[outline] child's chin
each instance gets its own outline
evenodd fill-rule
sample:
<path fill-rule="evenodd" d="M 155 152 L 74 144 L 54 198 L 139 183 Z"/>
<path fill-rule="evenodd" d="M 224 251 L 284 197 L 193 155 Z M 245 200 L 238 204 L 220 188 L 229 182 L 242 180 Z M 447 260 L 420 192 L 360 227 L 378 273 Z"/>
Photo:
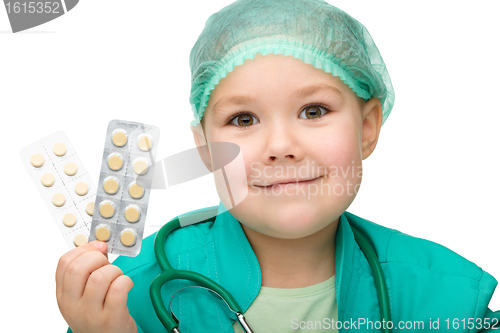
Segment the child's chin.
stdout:
<path fill-rule="evenodd" d="M 267 228 L 262 232 L 267 235 L 272 237 L 284 239 L 297 239 L 309 236 L 319 231 L 326 226 L 317 226 L 315 222 L 309 223 L 303 220 L 301 221 L 283 223 L 283 221 L 275 222 L 277 221 L 269 222 Z"/>
<path fill-rule="evenodd" d="M 287 202 L 277 205 L 270 203 L 259 198 L 249 198 L 250 200 L 246 200 L 231 211 L 234 216 L 245 224 L 250 228 L 262 234 L 272 237 L 286 239 L 296 239 L 306 237 L 318 232 L 335 220 L 332 216 L 338 216 L 337 212 L 342 212 L 342 207 L 335 207 L 340 205 L 333 204 L 327 200 L 321 201 L 309 201 Z"/>

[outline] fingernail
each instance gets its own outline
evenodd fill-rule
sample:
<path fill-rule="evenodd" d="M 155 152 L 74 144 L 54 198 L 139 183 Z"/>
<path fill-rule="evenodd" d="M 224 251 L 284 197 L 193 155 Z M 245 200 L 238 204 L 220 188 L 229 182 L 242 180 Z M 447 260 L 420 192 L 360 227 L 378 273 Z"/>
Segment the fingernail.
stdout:
<path fill-rule="evenodd" d="M 104 243 L 100 241 L 96 241 L 94 244 L 96 248 L 100 250 L 104 249 L 105 245 Z"/>

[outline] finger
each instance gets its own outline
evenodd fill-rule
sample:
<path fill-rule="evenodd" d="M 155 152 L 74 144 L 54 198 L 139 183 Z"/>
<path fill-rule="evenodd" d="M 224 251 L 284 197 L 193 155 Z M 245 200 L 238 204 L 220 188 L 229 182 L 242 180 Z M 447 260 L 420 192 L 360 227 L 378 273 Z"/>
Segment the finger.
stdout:
<path fill-rule="evenodd" d="M 88 251 L 72 261 L 68 266 L 63 277 L 63 290 L 61 297 L 70 302 L 72 301 L 76 302 L 83 296 L 84 288 L 91 273 L 101 267 L 109 264 L 109 262 L 102 253 L 95 251 Z"/>
<path fill-rule="evenodd" d="M 61 295 L 63 291 L 63 276 L 64 276 L 69 264 L 78 257 L 85 253 L 89 251 L 100 251 L 101 253 L 106 251 L 107 247 L 106 243 L 97 241 L 80 246 L 69 251 L 60 258 L 58 264 L 56 271 L 56 294 Z M 102 245 L 101 249 L 95 245 Z"/>
<path fill-rule="evenodd" d="M 102 267 L 98 269 L 91 273 L 87 282 L 83 295 L 84 302 L 89 303 L 92 309 L 97 309 L 98 311 L 102 311 L 106 295 L 111 284 L 116 278 L 123 274 L 122 270 L 118 267 L 114 265 L 110 264 Z"/>
<path fill-rule="evenodd" d="M 128 296 L 128 292 L 133 288 L 134 284 L 130 277 L 123 275 L 119 275 L 111 284 L 107 292 L 106 297 L 104 301 L 104 311 L 109 311 L 115 309 L 120 309 L 124 306 L 126 306 Z"/>

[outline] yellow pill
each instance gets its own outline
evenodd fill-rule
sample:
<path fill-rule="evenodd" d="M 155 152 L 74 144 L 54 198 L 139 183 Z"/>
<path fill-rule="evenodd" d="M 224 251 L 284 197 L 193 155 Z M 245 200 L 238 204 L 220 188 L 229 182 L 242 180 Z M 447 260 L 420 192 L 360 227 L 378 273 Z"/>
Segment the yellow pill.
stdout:
<path fill-rule="evenodd" d="M 68 213 L 64 215 L 63 220 L 63 224 L 68 227 L 73 227 L 76 223 L 77 220 L 75 215 L 71 213 Z"/>
<path fill-rule="evenodd" d="M 51 187 L 54 183 L 54 176 L 50 173 L 45 173 L 41 178 L 41 183 L 46 187 Z"/>
<path fill-rule="evenodd" d="M 114 133 L 112 137 L 112 141 L 114 145 L 120 147 L 124 146 L 127 142 L 127 136 L 124 132 L 118 131 Z"/>
<path fill-rule="evenodd" d="M 86 212 L 89 216 L 93 216 L 93 214 L 95 206 L 95 202 L 89 202 L 86 206 Z"/>
<path fill-rule="evenodd" d="M 88 239 L 87 235 L 83 234 L 80 233 L 75 236 L 73 242 L 76 247 L 81 246 L 87 243 L 88 243 Z"/>
<path fill-rule="evenodd" d="M 119 185 L 118 181 L 112 178 L 111 178 L 104 181 L 104 185 L 103 186 L 106 193 L 111 194 L 115 194 L 118 190 L 119 189 Z"/>
<path fill-rule="evenodd" d="M 65 203 L 65 196 L 61 193 L 57 193 L 53 195 L 52 200 L 52 201 L 55 206 L 60 207 L 64 205 Z"/>
<path fill-rule="evenodd" d="M 143 196 L 144 192 L 144 189 L 139 185 L 135 183 L 134 183 L 130 185 L 129 189 L 129 193 L 131 197 L 135 199 L 139 199 Z"/>
<path fill-rule="evenodd" d="M 139 137 L 137 143 L 139 149 L 143 151 L 149 151 L 151 148 L 153 144 L 153 142 L 152 138 L 146 135 L 142 135 L 144 136 Z"/>
<path fill-rule="evenodd" d="M 125 218 L 128 222 L 132 222 L 133 223 L 138 221 L 140 217 L 140 211 L 137 207 L 131 206 L 130 206 L 126 208 L 125 214 Z"/>
<path fill-rule="evenodd" d="M 80 182 L 75 185 L 75 191 L 78 195 L 82 196 L 87 194 L 89 189 L 88 185 L 84 182 Z"/>
<path fill-rule="evenodd" d="M 114 214 L 114 208 L 112 204 L 110 203 L 105 203 L 101 205 L 99 211 L 102 217 L 103 216 L 105 218 L 109 218 L 113 216 Z"/>
<path fill-rule="evenodd" d="M 120 240 L 124 246 L 133 246 L 136 242 L 136 238 L 135 234 L 131 231 L 126 230 L 121 233 Z"/>
<path fill-rule="evenodd" d="M 65 155 L 66 151 L 66 147 L 64 143 L 58 143 L 54 145 L 53 150 L 54 154 L 60 157 L 64 155 Z"/>
<path fill-rule="evenodd" d="M 106 226 L 102 226 L 97 228 L 95 233 L 97 240 L 101 241 L 105 241 L 109 240 L 110 236 L 110 231 Z"/>
<path fill-rule="evenodd" d="M 77 170 L 77 165 L 75 163 L 71 162 L 67 163 L 66 163 L 64 167 L 64 172 L 69 176 L 74 176 L 76 174 Z"/>
<path fill-rule="evenodd" d="M 143 160 L 137 160 L 134 164 L 133 169 L 134 167 L 134 171 L 139 175 L 142 175 L 148 172 L 148 163 Z"/>
<path fill-rule="evenodd" d="M 113 155 L 108 158 L 108 164 L 109 168 L 115 171 L 119 170 L 121 169 L 123 165 L 123 161 L 121 157 L 116 155 Z"/>
<path fill-rule="evenodd" d="M 33 154 L 31 158 L 31 163 L 34 167 L 38 167 L 37 168 L 42 166 L 44 162 L 44 157 L 40 154 Z"/>

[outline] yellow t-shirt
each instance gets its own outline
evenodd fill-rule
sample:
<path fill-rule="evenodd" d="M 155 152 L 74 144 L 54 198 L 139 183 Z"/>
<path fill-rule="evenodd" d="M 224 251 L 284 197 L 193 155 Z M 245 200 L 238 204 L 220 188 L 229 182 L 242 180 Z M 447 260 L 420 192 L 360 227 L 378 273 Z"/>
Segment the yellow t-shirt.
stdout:
<path fill-rule="evenodd" d="M 287 289 L 279 288 L 261 287 L 259 294 L 244 314 L 247 321 L 255 333 L 263 333 L 267 332 L 280 333 L 323 332 L 338 333 L 335 324 L 337 318 L 337 305 L 335 291 L 335 275 L 328 279 L 318 284 L 302 288 Z M 245 333 L 237 320 L 233 325 L 234 333 Z"/>

